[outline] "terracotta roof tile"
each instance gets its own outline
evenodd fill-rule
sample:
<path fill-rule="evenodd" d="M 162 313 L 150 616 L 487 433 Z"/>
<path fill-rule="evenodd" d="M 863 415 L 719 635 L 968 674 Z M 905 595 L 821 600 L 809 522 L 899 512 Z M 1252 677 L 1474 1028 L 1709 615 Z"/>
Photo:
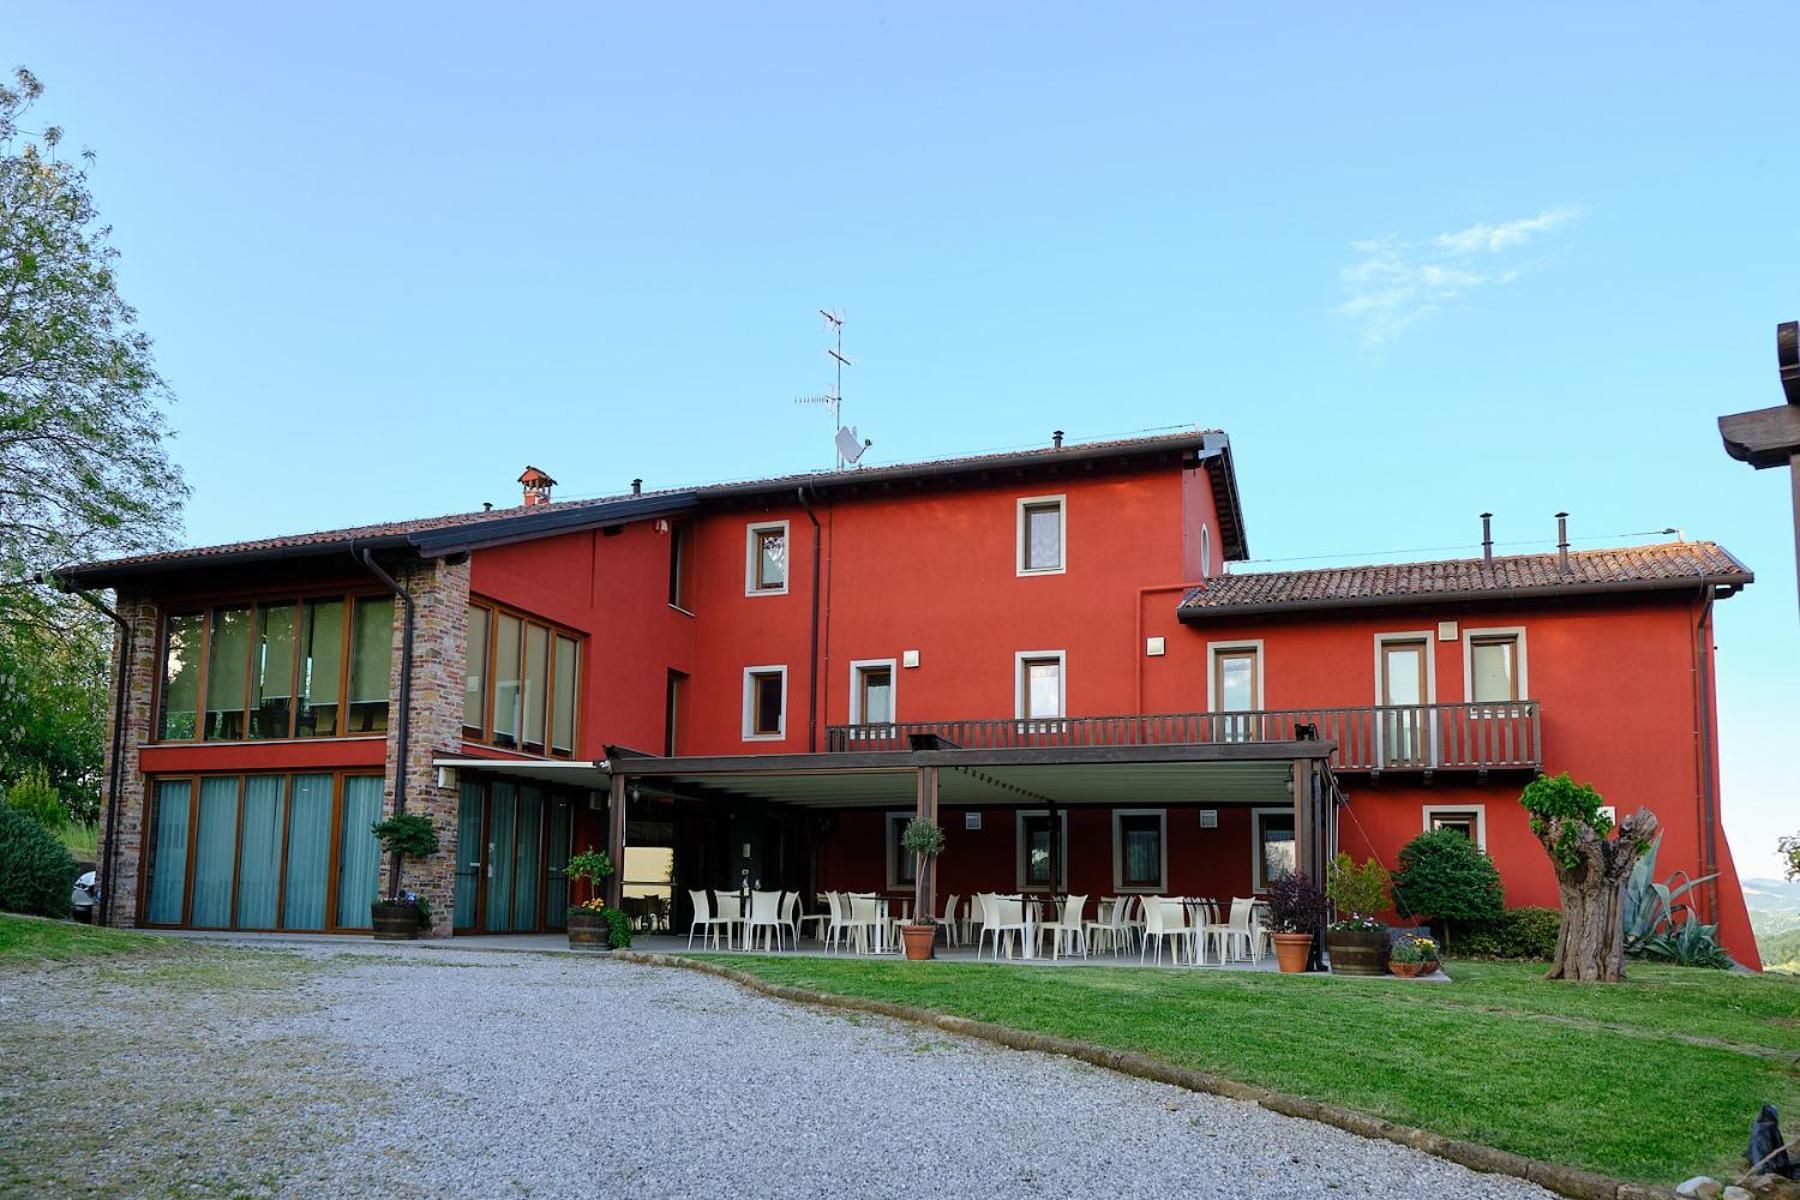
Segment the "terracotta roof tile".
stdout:
<path fill-rule="evenodd" d="M 1556 552 L 1495 557 L 1490 568 L 1479 558 L 1224 575 L 1187 591 L 1177 608 L 1184 619 L 1202 619 L 1210 615 L 1311 608 L 1348 607 L 1433 599 L 1528 595 L 1534 592 L 1570 588 L 1599 591 L 1693 585 L 1704 577 L 1719 583 L 1749 583 L 1755 576 L 1715 542 L 1696 541 L 1570 552 L 1568 574 L 1560 572 Z"/>

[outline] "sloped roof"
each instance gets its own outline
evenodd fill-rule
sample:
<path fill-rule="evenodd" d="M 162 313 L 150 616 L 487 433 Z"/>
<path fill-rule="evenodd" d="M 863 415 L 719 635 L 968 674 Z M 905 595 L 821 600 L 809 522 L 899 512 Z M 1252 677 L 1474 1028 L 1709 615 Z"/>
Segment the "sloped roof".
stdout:
<path fill-rule="evenodd" d="M 824 492 L 899 480 L 974 475 L 993 470 L 1045 468 L 1060 464 L 1192 450 L 1222 460 L 1225 469 L 1214 473 L 1214 487 L 1228 556 L 1241 559 L 1247 555 L 1227 437 L 1219 430 L 1190 428 L 1178 432 L 854 469 L 807 472 L 752 480 L 443 515 L 173 550 L 70 565 L 51 572 L 57 583 L 70 588 L 106 587 L 121 579 L 189 566 L 254 562 L 287 555 L 320 554 L 336 550 L 410 549 L 435 555 L 680 512 L 707 501 L 791 492 L 799 487 Z"/>
<path fill-rule="evenodd" d="M 1187 591 L 1177 607 L 1181 619 L 1191 621 L 1218 616 L 1436 601 L 1489 599 L 1724 585 L 1740 587 L 1753 581 L 1753 573 L 1728 552 L 1713 542 L 1697 541 L 1569 552 L 1567 574 L 1560 570 L 1557 553 L 1499 556 L 1490 565 L 1474 558 L 1224 575 Z"/>

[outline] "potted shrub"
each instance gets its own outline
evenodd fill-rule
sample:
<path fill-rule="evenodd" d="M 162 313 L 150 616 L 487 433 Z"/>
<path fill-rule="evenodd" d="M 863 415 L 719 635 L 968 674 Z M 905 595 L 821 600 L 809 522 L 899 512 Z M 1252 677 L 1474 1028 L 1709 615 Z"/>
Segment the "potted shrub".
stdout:
<path fill-rule="evenodd" d="M 915 896 L 912 919 L 902 928 L 906 959 L 918 961 L 932 958 L 935 950 L 936 925 L 930 911 L 930 900 L 928 884 L 930 863 L 943 849 L 945 842 L 944 829 L 933 823 L 916 817 L 909 821 L 901 836 L 901 847 L 915 855 Z"/>
<path fill-rule="evenodd" d="M 1271 884 L 1268 894 L 1268 907 L 1279 969 L 1284 973 L 1305 972 L 1313 938 L 1324 918 L 1327 906 L 1325 896 L 1303 872 L 1293 872 Z"/>
<path fill-rule="evenodd" d="M 1438 944 L 1433 938 L 1417 935 L 1406 935 L 1396 940 L 1391 950 L 1390 969 L 1395 975 L 1411 978 L 1436 972 L 1440 966 Z"/>
<path fill-rule="evenodd" d="M 400 889 L 402 865 L 406 858 L 425 859 L 438 852 L 438 840 L 431 818 L 422 814 L 399 812 L 371 825 L 371 831 L 392 860 L 387 897 L 375 900 L 371 907 L 371 921 L 374 938 L 381 940 L 407 940 L 416 938 L 421 930 L 429 928 L 432 916 L 429 901 L 413 892 Z"/>
<path fill-rule="evenodd" d="M 1359 867 L 1348 853 L 1339 853 L 1329 865 L 1325 892 L 1338 917 L 1327 929 L 1326 942 L 1332 973 L 1352 975 L 1382 975 L 1386 973 L 1389 948 L 1387 925 L 1372 914 L 1388 909 L 1389 873 L 1372 856 Z"/>
<path fill-rule="evenodd" d="M 570 857 L 565 869 L 567 879 L 573 883 L 585 882 L 593 895 L 586 901 L 570 905 L 566 914 L 568 941 L 571 949 L 605 953 L 615 946 L 622 948 L 630 943 L 629 921 L 622 912 L 607 908 L 598 892 L 600 885 L 615 872 L 608 855 L 591 847 Z M 614 940 L 611 916 L 615 911 L 624 921 L 624 941 L 620 944 Z"/>

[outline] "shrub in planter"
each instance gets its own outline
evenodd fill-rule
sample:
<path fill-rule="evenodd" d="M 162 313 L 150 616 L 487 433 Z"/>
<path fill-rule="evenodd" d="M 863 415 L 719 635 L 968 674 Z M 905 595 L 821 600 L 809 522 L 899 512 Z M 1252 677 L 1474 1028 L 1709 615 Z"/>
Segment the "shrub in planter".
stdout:
<path fill-rule="evenodd" d="M 1455 921 L 1484 921 L 1499 917 L 1504 910 L 1499 874 L 1491 859 L 1460 830 L 1445 827 L 1416 835 L 1400 852 L 1391 887 L 1398 909 L 1447 925 Z"/>
<path fill-rule="evenodd" d="M 1360 868 L 1348 853 L 1339 853 L 1328 867 L 1326 893 L 1338 916 L 1327 929 L 1326 942 L 1333 973 L 1360 975 L 1385 975 L 1389 943 L 1386 925 L 1372 914 L 1387 909 L 1390 878 L 1385 868 L 1371 856 Z"/>
<path fill-rule="evenodd" d="M 1305 971 L 1314 933 L 1324 921 L 1327 909 L 1326 897 L 1305 873 L 1295 871 L 1278 880 L 1269 887 L 1268 905 L 1279 968 L 1284 974 Z"/>
<path fill-rule="evenodd" d="M 58 838 L 25 813 L 8 805 L 0 805 L 0 910 L 59 918 L 69 916 L 71 895 L 77 872 L 76 864 Z"/>
<path fill-rule="evenodd" d="M 1547 960 L 1554 956 L 1562 915 L 1558 909 L 1543 907 L 1521 907 L 1504 910 L 1497 918 L 1457 925 L 1455 932 L 1455 945 L 1459 956 L 1515 960 Z"/>
<path fill-rule="evenodd" d="M 934 823 L 915 817 L 908 822 L 901 835 L 901 848 L 915 855 L 915 894 L 913 918 L 902 930 L 906 959 L 917 961 L 932 958 L 935 950 L 936 926 L 930 911 L 927 881 L 929 862 L 942 852 L 946 840 L 944 830 Z"/>
<path fill-rule="evenodd" d="M 400 873 L 397 868 L 391 875 L 391 886 L 388 896 L 372 903 L 371 912 L 374 937 L 384 940 L 402 940 L 416 938 L 421 929 L 429 929 L 431 918 L 430 904 L 416 893 L 399 889 Z M 401 812 L 371 825 L 371 830 L 386 854 L 399 857 L 401 863 L 406 858 L 426 858 L 436 853 L 439 844 L 432 821 L 428 816 Z"/>
<path fill-rule="evenodd" d="M 600 952 L 610 949 L 625 949 L 631 945 L 633 933 L 631 917 L 621 909 L 607 907 L 602 899 L 595 898 L 568 908 L 566 916 L 570 948 Z"/>

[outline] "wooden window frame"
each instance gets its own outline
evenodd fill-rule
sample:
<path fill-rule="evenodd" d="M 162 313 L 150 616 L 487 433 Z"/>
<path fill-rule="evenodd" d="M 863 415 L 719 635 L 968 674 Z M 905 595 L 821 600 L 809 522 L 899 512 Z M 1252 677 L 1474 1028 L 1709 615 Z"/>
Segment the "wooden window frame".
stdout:
<path fill-rule="evenodd" d="M 688 673 L 669 668 L 666 675 L 665 704 L 664 757 L 676 757 L 680 728 L 680 713 L 682 696 L 689 678 Z"/>
<path fill-rule="evenodd" d="M 786 664 L 768 664 L 743 668 L 743 709 L 742 740 L 749 742 L 769 742 L 785 740 L 787 734 L 786 717 L 789 697 L 788 680 L 788 668 Z M 780 715 L 777 730 L 772 733 L 760 733 L 756 731 L 757 702 L 756 680 L 771 676 L 779 676 L 781 691 Z"/>
<path fill-rule="evenodd" d="M 1029 874 L 1029 831 L 1031 823 L 1040 820 L 1048 821 L 1050 810 L 1046 808 L 1023 810 L 1015 810 L 1015 874 L 1016 890 L 1020 893 L 1054 894 L 1067 891 L 1069 872 L 1068 808 L 1064 807 L 1057 810 L 1060 853 L 1055 864 L 1059 869 L 1056 873 L 1058 877 L 1048 884 L 1030 882 Z"/>
<path fill-rule="evenodd" d="M 1168 885 L 1168 831 L 1167 808 L 1124 808 L 1112 810 L 1113 860 L 1114 891 L 1120 893 L 1162 894 Z M 1126 881 L 1124 869 L 1124 827 L 1126 819 L 1135 819 L 1154 818 L 1158 824 L 1159 851 L 1160 859 L 1158 880 L 1152 885 L 1133 884 Z"/>
<path fill-rule="evenodd" d="M 567 805 L 570 810 L 570 855 L 574 855 L 579 794 L 550 783 L 502 779 L 486 776 L 459 781 L 458 805 L 462 804 L 460 783 L 464 782 L 480 790 L 481 819 L 476 857 L 476 880 L 474 925 L 454 927 L 454 876 L 451 909 L 454 935 L 512 936 L 559 932 L 566 929 L 566 916 L 563 924 L 550 924 L 549 892 L 552 871 L 549 865 L 551 835 L 556 805 Z M 511 782 L 516 792 L 530 785 L 542 792 L 542 810 L 538 841 L 539 861 L 542 865 L 537 887 L 537 923 L 531 930 L 488 931 L 486 927 L 490 873 L 493 863 L 488 851 L 491 844 L 492 787 L 495 782 Z M 512 878 L 517 881 L 518 841 L 515 837 Z M 466 848 L 458 846 L 458 855 L 466 854 Z M 459 811 L 452 820 L 460 821 Z"/>
<path fill-rule="evenodd" d="M 884 810 L 883 819 L 884 824 L 885 870 L 886 890 L 890 892 L 908 891 L 914 888 L 915 880 L 905 878 L 900 871 L 904 851 L 900 841 L 907 822 L 915 817 L 916 811 L 909 809 Z M 917 871 L 916 861 L 911 863 L 912 871 Z"/>
<path fill-rule="evenodd" d="M 188 599 L 165 607 L 159 613 L 149 745 L 267 745 L 386 738 L 389 733 L 348 733 L 348 678 L 354 647 L 355 605 L 361 599 L 395 598 L 391 592 L 378 589 L 304 589 L 271 595 L 227 596 Z M 300 738 L 296 734 L 300 705 L 300 624 L 306 602 L 339 600 L 345 605 L 339 659 L 339 683 L 335 733 Z M 290 708 L 287 737 L 250 738 L 249 704 L 254 676 L 255 646 L 260 627 L 257 616 L 260 607 L 293 604 L 296 610 L 295 633 L 291 675 L 294 695 Z M 247 607 L 251 613 L 245 661 L 244 708 L 244 735 L 236 738 L 205 739 L 204 735 L 207 697 L 211 663 L 214 610 L 227 607 Z M 166 667 L 170 621 L 176 617 L 201 616 L 199 669 L 194 737 L 167 738 L 161 737 L 166 699 Z"/>
<path fill-rule="evenodd" d="M 746 526 L 745 596 L 750 597 L 784 595 L 789 593 L 792 569 L 790 522 L 784 519 L 776 521 L 754 522 Z M 761 540 L 763 535 L 779 532 L 784 544 L 783 578 L 779 586 L 761 587 Z"/>
<path fill-rule="evenodd" d="M 470 595 L 469 608 L 482 608 L 488 611 L 488 632 L 484 670 L 482 709 L 483 724 L 478 731 L 464 724 L 461 729 L 463 742 L 490 746 L 533 758 L 572 759 L 580 746 L 583 729 L 583 689 L 581 685 L 584 667 L 587 661 L 587 634 L 484 596 Z M 525 749 L 525 731 L 521 728 L 513 746 L 501 746 L 493 740 L 494 714 L 497 680 L 495 675 L 498 647 L 498 617 L 503 614 L 520 622 L 520 673 L 523 678 L 527 630 L 534 625 L 546 631 L 545 697 L 542 753 Z M 564 751 L 553 748 L 554 703 L 556 680 L 555 648 L 558 636 L 574 641 L 576 649 L 574 672 L 576 677 L 570 750 Z M 465 637 L 464 658 L 466 664 L 467 646 Z"/>
<path fill-rule="evenodd" d="M 1059 575 L 1067 573 L 1067 544 L 1068 510 L 1066 494 L 1020 497 L 1016 502 L 1015 532 L 1016 536 L 1015 567 L 1017 577 L 1027 577 Z M 1029 544 L 1028 519 L 1031 511 L 1055 508 L 1059 519 L 1058 563 L 1053 567 L 1033 567 L 1029 565 Z"/>
<path fill-rule="evenodd" d="M 1440 818 L 1455 817 L 1469 817 L 1474 833 L 1473 841 L 1478 849 L 1486 852 L 1486 827 L 1485 804 L 1447 804 L 1427 804 L 1421 806 L 1422 832 L 1428 832 L 1441 827 L 1438 823 Z"/>
<path fill-rule="evenodd" d="M 1529 698 L 1527 639 L 1525 626 L 1502 627 L 1470 628 L 1463 629 L 1462 644 L 1464 690 L 1464 703 L 1479 703 L 1499 706 L 1520 704 Z M 1494 643 L 1512 641 L 1514 645 L 1513 696 L 1509 701 L 1477 701 L 1474 696 L 1474 651 L 1477 645 Z"/>
<path fill-rule="evenodd" d="M 1298 847 L 1298 826 L 1294 808 L 1290 806 L 1252 807 L 1250 828 L 1251 880 L 1253 894 L 1266 893 L 1272 881 L 1263 878 L 1263 818 L 1267 816 L 1279 816 L 1296 821 L 1295 843 Z M 1295 870 L 1302 869 L 1298 863 Z"/>
<path fill-rule="evenodd" d="M 899 723 L 897 699 L 898 663 L 894 658 L 853 660 L 850 664 L 849 723 L 855 725 L 869 723 L 866 719 L 866 675 L 873 671 L 886 670 L 888 677 L 890 716 L 883 724 L 890 725 Z"/>
<path fill-rule="evenodd" d="M 337 921 L 345 783 L 356 777 L 386 779 L 385 772 L 363 768 L 312 769 L 299 767 L 279 770 L 236 770 L 169 772 L 144 776 L 146 804 L 139 845 L 141 867 L 137 879 L 136 920 L 138 927 L 154 929 L 191 929 L 195 857 L 197 853 L 201 784 L 210 778 L 235 778 L 237 782 L 236 840 L 234 849 L 230 925 L 217 928 L 221 932 L 286 932 L 287 873 L 294 781 L 299 776 L 329 776 L 332 781 L 324 920 L 321 929 L 294 931 L 368 937 L 369 927 L 340 925 Z M 244 928 L 238 924 L 238 893 L 242 847 L 244 802 L 249 778 L 271 776 L 282 778 L 282 846 L 277 881 L 276 926 Z M 157 795 L 163 783 L 188 783 L 189 821 L 180 923 L 150 923 L 147 919 L 148 896 L 156 861 L 150 843 L 156 817 Z"/>

